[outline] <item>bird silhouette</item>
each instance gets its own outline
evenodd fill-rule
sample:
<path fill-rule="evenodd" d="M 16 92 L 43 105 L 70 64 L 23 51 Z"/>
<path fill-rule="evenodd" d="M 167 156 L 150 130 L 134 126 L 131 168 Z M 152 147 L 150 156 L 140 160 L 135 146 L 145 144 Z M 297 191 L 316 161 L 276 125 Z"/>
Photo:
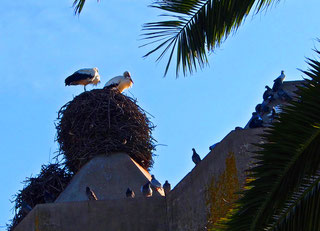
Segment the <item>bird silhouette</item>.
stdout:
<path fill-rule="evenodd" d="M 252 115 L 252 116 L 249 123 L 249 128 L 254 128 L 263 127 L 263 121 L 261 117 L 257 112 L 253 112 Z"/>
<path fill-rule="evenodd" d="M 272 100 L 273 98 L 273 93 L 272 89 L 268 86 L 265 86 L 266 90 L 267 89 L 264 93 L 263 96 L 263 100 Z"/>
<path fill-rule="evenodd" d="M 161 183 L 153 176 L 155 175 L 151 175 L 151 179 L 152 177 L 151 181 L 151 185 L 155 188 L 157 189 L 162 187 Z"/>
<path fill-rule="evenodd" d="M 126 197 L 130 198 L 134 198 L 135 196 L 135 195 L 134 191 L 129 188 L 128 188 L 126 192 Z"/>
<path fill-rule="evenodd" d="M 261 112 L 262 104 L 257 104 L 255 108 L 255 111 L 260 114 Z"/>
<path fill-rule="evenodd" d="M 171 190 L 171 187 L 170 182 L 169 184 L 167 180 L 166 180 L 163 186 L 163 187 L 164 190 L 166 197 Z"/>
<path fill-rule="evenodd" d="M 281 71 L 281 75 L 274 80 L 274 83 L 272 89 L 273 92 L 277 92 L 282 86 L 284 80 L 286 76 L 285 77 L 284 71 Z"/>
<path fill-rule="evenodd" d="M 86 194 L 89 200 L 98 200 L 94 192 L 88 187 L 86 187 Z"/>
<path fill-rule="evenodd" d="M 192 149 L 193 153 L 192 158 L 192 160 L 196 165 L 200 163 L 201 159 L 199 155 L 197 153 L 193 147 Z"/>
<path fill-rule="evenodd" d="M 151 197 L 153 193 L 153 191 L 151 187 L 151 183 L 148 181 L 145 185 L 141 186 L 141 191 L 143 195 L 143 196 L 147 197 Z"/>
<path fill-rule="evenodd" d="M 268 114 L 268 118 L 269 117 L 271 123 L 272 123 L 276 116 L 276 112 L 275 107 L 272 107 L 271 113 Z"/>

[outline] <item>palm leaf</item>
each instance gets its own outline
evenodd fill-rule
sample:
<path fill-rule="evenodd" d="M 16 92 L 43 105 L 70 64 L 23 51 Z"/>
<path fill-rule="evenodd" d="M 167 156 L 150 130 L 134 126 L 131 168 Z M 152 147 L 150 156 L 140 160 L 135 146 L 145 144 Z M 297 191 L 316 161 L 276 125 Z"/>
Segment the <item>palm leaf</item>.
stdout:
<path fill-rule="evenodd" d="M 297 222 L 302 216 L 306 216 L 312 214 L 319 214 L 320 210 L 320 206 L 315 206 L 313 202 L 318 203 L 319 194 L 315 193 L 319 191 L 319 184 L 305 180 L 315 178 L 320 165 L 320 85 L 320 62 L 315 60 L 307 59 L 310 69 L 303 72 L 311 78 L 306 80 L 306 84 L 297 91 L 298 100 L 294 102 L 289 106 L 285 108 L 278 121 L 264 136 L 267 142 L 261 145 L 262 150 L 258 152 L 256 157 L 258 160 L 259 165 L 251 170 L 251 176 L 255 178 L 248 186 L 253 187 L 243 193 L 243 197 L 239 200 L 238 211 L 227 224 L 227 230 L 234 231 L 243 231 L 278 230 L 277 227 L 293 227 L 292 224 L 296 225 L 294 230 L 318 230 L 306 228 L 303 223 Z M 318 224 L 318 216 L 317 219 L 307 219 L 311 228 Z M 294 213 L 300 213 L 304 214 L 298 216 Z M 287 218 L 282 219 L 285 213 Z M 291 229 L 278 229 L 281 230 L 293 230 Z"/>
<path fill-rule="evenodd" d="M 306 176 L 303 183 L 297 191 L 293 193 L 292 197 L 287 202 L 284 207 L 280 214 L 276 214 L 274 218 L 275 222 L 267 227 L 266 230 L 283 231 L 290 231 L 313 230 L 311 231 L 319 230 L 320 226 L 320 218 L 319 220 L 320 212 L 320 172 L 317 172 L 315 176 Z"/>
<path fill-rule="evenodd" d="M 74 0 L 73 5 L 74 9 L 74 13 L 76 14 L 80 14 L 86 1 L 87 0 Z M 98 2 L 101 0 L 97 0 Z"/>
<path fill-rule="evenodd" d="M 254 5 L 256 6 L 256 13 L 277 0 L 243 0 L 239 1 L 233 0 L 157 0 L 150 6 L 161 10 L 170 14 L 164 14 L 161 16 L 171 17 L 170 20 L 166 20 L 157 22 L 147 23 L 143 25 L 143 38 L 152 41 L 145 44 L 158 43 L 160 38 L 164 40 L 161 45 L 147 53 L 144 58 L 159 50 L 163 50 L 158 57 L 157 61 L 161 59 L 168 50 L 170 52 L 165 72 L 166 75 L 171 62 L 175 50 L 176 52 L 176 75 L 178 76 L 181 66 L 184 75 L 191 73 L 199 67 L 202 68 L 208 63 L 207 56 L 208 51 L 212 51 L 217 47 L 229 36 L 231 32 L 236 31 L 248 14 Z"/>

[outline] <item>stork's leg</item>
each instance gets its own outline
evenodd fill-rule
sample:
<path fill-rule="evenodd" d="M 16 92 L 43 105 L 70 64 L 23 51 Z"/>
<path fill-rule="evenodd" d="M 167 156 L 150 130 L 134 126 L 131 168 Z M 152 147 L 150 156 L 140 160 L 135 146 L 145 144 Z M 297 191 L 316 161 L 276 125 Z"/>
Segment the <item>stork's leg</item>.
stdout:
<path fill-rule="evenodd" d="M 84 91 L 86 91 L 86 85 L 84 85 Z"/>

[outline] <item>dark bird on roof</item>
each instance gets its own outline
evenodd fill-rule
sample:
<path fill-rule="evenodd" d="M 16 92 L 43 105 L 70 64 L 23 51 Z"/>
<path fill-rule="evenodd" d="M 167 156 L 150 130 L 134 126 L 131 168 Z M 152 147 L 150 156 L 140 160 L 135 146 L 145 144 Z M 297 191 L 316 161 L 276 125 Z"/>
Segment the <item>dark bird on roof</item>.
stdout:
<path fill-rule="evenodd" d="M 261 113 L 261 110 L 262 104 L 257 104 L 255 108 L 255 110 L 257 113 Z"/>
<path fill-rule="evenodd" d="M 272 100 L 273 98 L 273 93 L 272 89 L 268 86 L 265 86 L 266 90 L 267 89 L 264 93 L 263 96 L 263 100 Z"/>
<path fill-rule="evenodd" d="M 75 72 L 71 75 L 65 79 L 65 84 L 66 86 L 73 85 L 83 85 L 84 87 L 84 91 L 86 91 L 86 85 L 90 84 L 97 85 L 100 81 L 100 76 L 98 72 L 98 68 L 83 68 L 85 69 L 81 69 Z"/>
<path fill-rule="evenodd" d="M 55 199 L 54 199 L 53 195 L 46 191 L 44 193 L 44 199 L 45 203 L 53 203 Z"/>
<path fill-rule="evenodd" d="M 32 209 L 32 207 L 24 201 L 22 201 L 21 204 L 21 206 L 23 213 L 28 214 Z"/>
<path fill-rule="evenodd" d="M 286 76 L 285 75 L 283 69 L 281 72 L 281 75 L 274 80 L 274 82 L 272 90 L 273 92 L 277 92 L 282 86 L 284 80 Z"/>
<path fill-rule="evenodd" d="M 86 194 L 88 199 L 91 200 L 98 200 L 94 192 L 88 187 L 86 187 Z"/>
<path fill-rule="evenodd" d="M 166 180 L 163 186 L 163 187 L 165 194 L 165 195 L 169 195 L 167 194 L 171 191 L 171 187 L 170 182 L 169 184 L 167 180 Z"/>
<path fill-rule="evenodd" d="M 122 76 L 117 76 L 111 79 L 106 83 L 104 87 L 107 88 L 111 88 L 116 87 L 120 92 L 121 93 L 126 89 L 131 87 L 133 84 L 133 80 L 132 80 L 130 72 L 126 71 L 125 71 Z"/>
<path fill-rule="evenodd" d="M 135 196 L 135 195 L 134 191 L 129 188 L 128 188 L 126 192 L 126 197 L 130 198 L 134 198 Z"/>
<path fill-rule="evenodd" d="M 263 121 L 261 117 L 257 112 L 253 112 L 252 114 L 252 118 L 250 120 L 249 124 L 249 128 L 254 128 L 263 127 Z"/>
<path fill-rule="evenodd" d="M 151 175 L 152 180 L 151 178 L 151 184 L 154 188 L 158 189 L 162 187 L 161 183 L 153 176 L 155 175 Z"/>
<path fill-rule="evenodd" d="M 216 146 L 219 142 L 218 142 L 214 144 L 209 147 L 209 150 L 212 151 Z"/>
<path fill-rule="evenodd" d="M 263 114 L 271 112 L 270 111 L 270 107 L 266 105 L 263 105 L 261 108 L 261 113 L 258 114 Z"/>
<path fill-rule="evenodd" d="M 276 116 L 276 112 L 275 107 L 272 107 L 271 114 L 270 112 L 268 116 L 270 120 L 271 123 L 273 121 Z"/>
<path fill-rule="evenodd" d="M 145 185 L 141 186 L 141 191 L 143 195 L 143 196 L 147 197 L 151 197 L 153 192 L 152 188 L 151 187 L 151 183 L 148 181 Z"/>
<path fill-rule="evenodd" d="M 192 160 L 196 165 L 200 163 L 201 159 L 199 155 L 197 153 L 193 147 L 192 149 L 193 153 L 192 158 Z"/>

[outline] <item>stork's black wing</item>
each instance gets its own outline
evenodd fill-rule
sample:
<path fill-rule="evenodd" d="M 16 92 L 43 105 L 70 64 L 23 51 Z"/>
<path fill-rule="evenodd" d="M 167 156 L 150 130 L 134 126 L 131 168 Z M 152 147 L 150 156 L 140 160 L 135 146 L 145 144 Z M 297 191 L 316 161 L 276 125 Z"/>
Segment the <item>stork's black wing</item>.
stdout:
<path fill-rule="evenodd" d="M 65 83 L 66 87 L 68 85 L 70 85 L 77 82 L 78 81 L 86 79 L 89 79 L 93 77 L 94 76 L 92 76 L 88 74 L 79 73 L 75 72 L 75 73 L 71 75 L 65 79 Z"/>

